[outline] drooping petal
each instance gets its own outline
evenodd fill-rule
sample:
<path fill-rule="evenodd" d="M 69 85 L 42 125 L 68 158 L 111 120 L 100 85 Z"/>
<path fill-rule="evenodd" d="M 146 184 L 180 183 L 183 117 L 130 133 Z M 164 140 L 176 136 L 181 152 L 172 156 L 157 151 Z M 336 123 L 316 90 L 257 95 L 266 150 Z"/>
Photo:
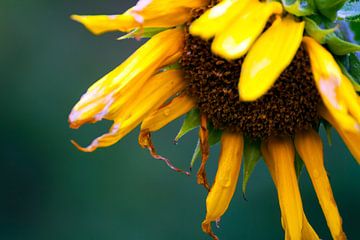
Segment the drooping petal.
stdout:
<path fill-rule="evenodd" d="M 235 191 L 240 171 L 244 142 L 242 134 L 236 134 L 224 132 L 222 136 L 221 141 L 221 150 L 218 168 L 215 179 L 214 183 L 208 195 L 206 202 L 206 206 L 207 210 L 206 217 L 202 224 L 203 231 L 211 235 L 216 240 L 216 236 L 212 233 L 211 226 L 211 222 L 217 221 L 225 212 L 229 205 Z"/>
<path fill-rule="evenodd" d="M 133 98 L 138 95 L 138 93 L 150 76 L 154 74 L 165 62 L 168 63 L 169 58 L 182 52 L 184 35 L 182 30 L 167 30 L 155 36 L 146 43 L 124 62 L 108 74 L 92 85 L 75 106 L 69 116 L 69 120 L 71 128 L 77 128 L 86 123 L 93 123 L 105 118 L 112 120 L 118 115 L 118 111 Z"/>
<path fill-rule="evenodd" d="M 135 28 L 139 26 L 139 25 L 135 20 L 133 16 L 126 12 L 126 13 L 118 15 L 72 15 L 71 18 L 76 21 L 82 24 L 90 31 L 94 34 L 97 35 L 107 32 L 114 31 L 128 32 Z"/>
<path fill-rule="evenodd" d="M 265 159 L 268 166 L 273 176 L 275 184 L 277 187 L 279 201 L 283 223 L 286 233 L 290 239 L 301 239 L 303 226 L 304 216 L 301 198 L 294 166 L 295 150 L 292 142 L 290 138 L 283 137 L 283 138 L 278 137 L 278 138 L 272 137 L 265 143 L 267 146 L 262 148 Z"/>
<path fill-rule="evenodd" d="M 303 221 L 302 236 L 301 240 L 318 240 L 320 239 L 316 232 L 315 231 L 312 227 L 304 213 L 303 216 Z"/>
<path fill-rule="evenodd" d="M 158 108 L 168 99 L 186 87 L 186 83 L 183 78 L 181 70 L 170 70 L 158 74 L 154 76 L 146 82 L 145 86 L 139 91 L 136 97 L 127 103 L 126 107 L 122 108 L 118 113 L 110 132 L 94 140 L 88 147 L 84 148 L 77 146 L 80 150 L 87 152 L 91 152 L 100 147 L 106 147 L 114 144 L 131 131 L 144 120 L 145 117 L 152 111 Z"/>
<path fill-rule="evenodd" d="M 324 166 L 323 153 L 323 148 L 322 141 L 320 137 L 313 129 L 307 131 L 303 131 L 296 134 L 294 142 L 297 150 L 303 160 L 312 182 L 314 187 L 324 214 L 331 233 L 333 238 L 339 240 L 346 239 L 345 233 L 343 232 L 342 225 L 342 220 L 332 193 L 331 186 Z"/>
<path fill-rule="evenodd" d="M 222 32 L 226 30 L 235 18 L 244 14 L 244 7 L 250 2 L 257 2 L 257 0 L 224 0 L 208 10 L 192 23 L 189 29 L 190 33 L 195 36 L 198 36 L 204 39 L 209 39 L 217 34 Z"/>
<path fill-rule="evenodd" d="M 356 132 L 360 132 L 360 105 L 355 91 L 352 85 L 346 77 L 342 73 L 333 56 L 323 47 L 313 39 L 309 37 L 304 37 L 303 40 L 310 58 L 313 73 L 317 88 L 326 107 L 339 125 L 346 130 Z"/>
<path fill-rule="evenodd" d="M 196 0 L 192 1 L 186 0 L 173 1 L 167 0 L 141 0 L 132 8 L 131 8 L 122 14 L 116 15 L 72 15 L 72 19 L 81 23 L 89 30 L 96 35 L 112 31 L 117 31 L 128 32 L 136 28 L 147 27 L 173 27 L 184 23 L 191 18 L 191 9 L 203 6 L 207 4 L 207 0 Z"/>
<path fill-rule="evenodd" d="M 217 34 L 212 45 L 212 51 L 216 54 L 222 57 L 230 60 L 239 58 L 246 54 L 249 49 L 256 39 L 262 32 L 270 16 L 274 14 L 282 14 L 282 5 L 277 2 L 261 2 L 256 0 L 254 1 L 243 1 L 247 4 L 244 9 L 236 10 L 241 12 L 236 18 L 232 19 L 228 26 L 223 27 L 222 31 Z M 274 38 L 277 33 L 270 37 Z"/>
<path fill-rule="evenodd" d="M 141 128 L 142 131 L 146 131 L 153 132 L 158 130 L 162 128 L 172 121 L 176 119 L 191 110 L 195 105 L 194 99 L 185 94 L 177 97 L 167 104 L 154 111 L 147 116 L 142 123 Z"/>
<path fill-rule="evenodd" d="M 269 29 L 263 34 L 259 38 L 252 47 L 246 57 L 242 66 L 239 84 L 240 99 L 244 101 L 254 101 L 260 97 L 268 91 L 286 67 L 290 64 L 298 49 L 301 43 L 304 27 L 304 22 L 297 22 L 293 17 L 289 16 L 283 19 L 277 19 Z"/>
<path fill-rule="evenodd" d="M 301 239 L 304 240 L 318 240 L 320 239 L 315 231 L 312 227 L 307 218 L 304 212 L 303 213 L 302 224 Z M 261 151 L 263 155 L 265 161 L 271 175 L 274 183 L 277 189 L 276 175 L 275 170 L 275 166 L 274 161 L 267 148 L 267 145 L 264 141 L 261 146 Z M 287 230 L 283 220 L 284 220 L 284 217 L 282 217 L 282 223 L 285 233 L 285 238 L 286 240 L 290 239 L 289 235 L 289 231 Z"/>
<path fill-rule="evenodd" d="M 360 164 L 360 149 L 359 145 L 360 141 L 360 132 L 355 132 L 347 131 L 335 121 L 335 119 L 330 113 L 324 106 L 321 106 L 319 111 L 321 116 L 333 126 L 337 131 L 345 143 L 347 147 L 350 151 L 359 164 Z"/>

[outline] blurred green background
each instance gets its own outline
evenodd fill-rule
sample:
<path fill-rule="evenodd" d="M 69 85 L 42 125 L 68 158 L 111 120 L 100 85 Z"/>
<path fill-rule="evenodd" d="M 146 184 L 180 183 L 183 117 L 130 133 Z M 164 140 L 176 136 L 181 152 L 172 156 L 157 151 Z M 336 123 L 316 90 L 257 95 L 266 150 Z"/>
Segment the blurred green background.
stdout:
<path fill-rule="evenodd" d="M 140 149 L 137 144 L 137 130 L 112 147 L 89 154 L 80 152 L 70 144 L 70 139 L 75 139 L 84 145 L 108 129 L 109 123 L 86 126 L 77 131 L 68 128 L 67 119 L 69 111 L 89 85 L 123 61 L 141 44 L 133 40 L 116 41 L 117 34 L 109 34 L 99 37 L 92 36 L 81 25 L 71 21 L 68 16 L 73 13 L 86 14 L 114 14 L 129 8 L 136 1 L 102 0 L 61 0 L 0 0 L 0 100 L 1 104 L 0 133 L 1 158 L 0 191 L 0 239 L 100 239 L 104 240 L 127 239 L 210 239 L 201 232 L 200 224 L 205 214 L 206 191 L 196 184 L 195 176 L 188 177 L 171 171 L 162 162 L 152 159 L 146 150 Z M 276 191 L 262 162 L 257 167 L 248 185 L 247 202 L 243 199 L 239 187 L 228 211 L 223 218 L 217 234 L 223 239 L 283 239 Z M 337 202 L 343 218 L 344 227 L 349 239 L 360 239 L 359 222 L 360 176 L 359 168 L 336 134 L 333 147 L 325 146 L 326 163 Z M 153 136 L 159 152 L 168 157 L 179 167 L 187 168 L 197 139 L 196 131 L 185 137 L 176 147 L 171 143 L 181 122 L 177 121 Z M 311 223 L 323 239 L 330 239 L 330 235 L 307 174 L 303 172 L 300 183 L 305 210 Z M 208 166 L 210 178 L 214 176 L 219 149 L 214 148 Z"/>

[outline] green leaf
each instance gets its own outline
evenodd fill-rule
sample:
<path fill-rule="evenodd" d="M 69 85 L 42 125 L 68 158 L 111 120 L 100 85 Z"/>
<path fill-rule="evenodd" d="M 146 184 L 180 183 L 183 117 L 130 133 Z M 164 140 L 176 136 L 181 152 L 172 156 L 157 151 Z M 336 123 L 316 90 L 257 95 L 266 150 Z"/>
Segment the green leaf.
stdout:
<path fill-rule="evenodd" d="M 344 4 L 344 6 L 337 12 L 338 19 L 342 19 L 347 21 L 356 22 L 360 22 L 360 1 L 349 1 Z"/>
<path fill-rule="evenodd" d="M 242 188 L 243 194 L 245 194 L 248 181 L 250 177 L 253 172 L 256 165 L 260 159 L 261 155 L 260 148 L 260 142 L 258 141 L 252 141 L 248 139 L 245 140 L 244 153 L 244 160 L 243 175 L 243 179 Z"/>
<path fill-rule="evenodd" d="M 315 0 L 315 2 L 316 6 L 320 13 L 327 17 L 328 18 L 333 21 L 335 20 L 337 15 L 337 11 L 342 8 L 342 7 L 345 3 L 348 0 Z"/>
<path fill-rule="evenodd" d="M 190 131 L 194 129 L 200 125 L 200 114 L 199 109 L 195 108 L 196 109 L 193 109 L 189 112 L 187 114 L 185 118 L 181 128 L 174 141 L 177 142 L 182 137 Z"/>
<path fill-rule="evenodd" d="M 125 35 L 122 36 L 117 39 L 120 40 L 121 40 L 133 38 L 150 38 L 159 33 L 165 30 L 167 30 L 167 28 L 137 28 L 133 30 Z"/>
<path fill-rule="evenodd" d="M 303 161 L 298 153 L 296 152 L 294 164 L 295 165 L 295 169 L 297 177 L 298 178 L 299 178 L 302 171 L 304 165 Z"/>
<path fill-rule="evenodd" d="M 327 36 L 335 31 L 335 28 L 327 29 L 323 29 L 313 20 L 309 18 L 305 18 L 305 27 L 306 33 L 316 40 L 318 42 L 322 44 L 323 44 L 326 42 Z"/>
<path fill-rule="evenodd" d="M 299 17 L 304 16 L 312 15 L 314 12 L 314 4 L 313 0 L 282 0 L 282 3 L 286 11 L 294 15 Z"/>
<path fill-rule="evenodd" d="M 354 77 L 359 84 L 360 82 L 360 53 L 352 53 L 350 54 L 349 55 L 349 71 L 352 76 L 354 76 Z"/>
<path fill-rule="evenodd" d="M 337 55 L 345 55 L 353 52 L 360 51 L 360 45 L 343 40 L 336 35 L 335 33 L 332 33 L 327 36 L 326 42 L 331 52 Z"/>
<path fill-rule="evenodd" d="M 209 135 L 208 138 L 208 142 L 210 147 L 213 146 L 218 143 L 221 139 L 222 132 L 219 130 L 213 128 L 209 123 L 208 128 Z M 200 140 L 198 140 L 197 145 L 194 151 L 191 161 L 190 165 L 190 169 L 192 168 L 195 162 L 200 155 L 201 151 L 200 144 Z"/>
<path fill-rule="evenodd" d="M 195 162 L 200 155 L 200 140 L 198 140 L 197 144 L 192 157 L 190 165 L 190 169 L 192 169 Z"/>

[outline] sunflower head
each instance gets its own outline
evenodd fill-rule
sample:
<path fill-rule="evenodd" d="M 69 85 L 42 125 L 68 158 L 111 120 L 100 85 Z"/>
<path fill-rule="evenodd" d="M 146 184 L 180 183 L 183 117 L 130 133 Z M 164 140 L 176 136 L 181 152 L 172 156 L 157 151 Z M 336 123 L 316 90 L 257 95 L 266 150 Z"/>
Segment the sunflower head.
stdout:
<path fill-rule="evenodd" d="M 135 38 L 151 38 L 124 62 L 91 86 L 75 106 L 69 117 L 70 127 L 77 128 L 86 123 L 93 123 L 106 118 L 114 122 L 109 132 L 99 137 L 85 148 L 73 142 L 80 150 L 91 152 L 98 148 L 113 145 L 140 124 L 139 145 L 148 149 L 154 158 L 164 161 L 171 169 L 189 175 L 189 173 L 173 166 L 169 160 L 157 153 L 151 139 L 151 135 L 178 117 L 186 115 L 176 140 L 195 128 L 199 128 L 199 140 L 189 167 L 199 158 L 201 162 L 196 181 L 209 191 L 206 203 L 207 212 L 201 228 L 214 239 L 218 239 L 211 228 L 212 222 L 218 222 L 226 211 L 235 192 L 241 168 L 243 164 L 243 192 L 258 161 L 262 158 L 267 165 L 277 189 L 283 227 L 286 239 L 319 239 L 304 213 L 298 182 L 300 171 L 305 166 L 311 179 L 333 239 L 346 239 L 342 226 L 342 221 L 333 196 L 323 160 L 323 144 L 318 132 L 323 125 L 328 132 L 331 126 L 336 129 L 358 162 L 360 162 L 360 100 L 359 45 L 355 42 L 350 25 L 352 21 L 360 21 L 360 2 L 341 0 L 221 0 L 139 0 L 135 6 L 118 15 L 83 16 L 73 15 L 73 19 L 83 24 L 95 35 L 115 30 L 127 33 L 118 39 Z M 219 142 L 221 146 L 217 173 L 212 185 L 207 179 L 206 164 L 210 154 L 210 147 Z"/>

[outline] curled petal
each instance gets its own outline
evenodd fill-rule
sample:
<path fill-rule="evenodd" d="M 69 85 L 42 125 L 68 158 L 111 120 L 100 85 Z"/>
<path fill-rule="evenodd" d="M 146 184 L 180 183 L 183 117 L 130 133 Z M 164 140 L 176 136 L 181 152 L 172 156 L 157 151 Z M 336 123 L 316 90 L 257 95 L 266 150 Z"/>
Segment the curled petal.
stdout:
<path fill-rule="evenodd" d="M 254 44 L 245 58 L 241 71 L 239 86 L 240 99 L 244 101 L 253 101 L 259 98 L 269 90 L 286 67 L 290 64 L 298 49 L 301 43 L 304 27 L 304 22 L 297 22 L 292 16 L 288 16 L 283 19 L 277 19 L 269 29 L 263 34 L 259 38 Z"/>
<path fill-rule="evenodd" d="M 158 154 L 157 153 L 151 139 L 151 134 L 150 132 L 146 130 L 142 130 L 139 136 L 139 143 L 141 147 L 146 148 L 148 149 L 152 157 L 156 159 L 160 160 L 166 163 L 168 167 L 177 172 L 183 173 L 188 176 L 190 175 L 190 173 L 186 171 L 184 171 L 174 166 L 171 162 L 171 161 L 164 157 Z"/>
<path fill-rule="evenodd" d="M 210 191 L 206 200 L 206 206 L 207 210 L 206 217 L 202 224 L 203 231 L 211 235 L 215 239 L 217 239 L 213 233 L 211 229 L 211 222 L 217 221 L 225 212 L 229 205 L 235 191 L 240 171 L 243 150 L 244 144 L 243 136 L 240 134 L 236 134 L 224 132 L 222 136 L 221 141 L 221 150 L 218 168 L 215 179 L 214 183 Z"/>
<path fill-rule="evenodd" d="M 114 120 L 114 124 L 110 132 L 94 140 L 88 147 L 79 149 L 90 153 L 100 147 L 105 147 L 114 144 L 140 124 L 149 113 L 155 109 L 159 108 L 165 101 L 186 87 L 186 84 L 182 77 L 182 72 L 179 70 L 171 70 L 157 74 L 152 77 L 138 93 L 137 98 L 133 99 L 127 103 L 126 107 L 119 111 L 118 115 Z"/>
<path fill-rule="evenodd" d="M 114 120 L 120 109 L 124 107 L 131 99 L 135 98 L 148 80 L 164 63 L 174 56 L 178 56 L 178 52 L 182 52 L 184 35 L 182 30 L 168 30 L 158 34 L 151 39 L 141 47 L 131 56 L 119 66 L 91 86 L 75 106 L 69 116 L 69 120 L 71 128 L 77 128 L 86 123 L 93 123 L 101 120 L 105 118 L 110 120 Z"/>
<path fill-rule="evenodd" d="M 144 120 L 141 126 L 141 130 L 146 130 L 150 132 L 156 131 L 162 128 L 172 121 L 183 115 L 188 112 L 195 107 L 195 103 L 194 99 L 185 94 L 176 97 L 171 101 L 167 104 L 154 111 L 147 116 Z"/>
<path fill-rule="evenodd" d="M 245 7 L 238 9 L 236 8 L 231 11 L 240 11 L 237 17 L 228 22 L 227 26 L 223 27 L 222 31 L 217 34 L 212 45 L 212 51 L 216 54 L 230 60 L 239 58 L 246 54 L 254 42 L 264 29 L 269 17 L 274 14 L 282 14 L 282 5 L 277 2 L 262 2 L 255 0 L 257 1 L 240 1 Z M 271 35 L 272 37 L 277 36 L 278 33 Z"/>
<path fill-rule="evenodd" d="M 322 141 L 320 137 L 313 129 L 301 132 L 296 134 L 295 139 L 295 145 L 298 152 L 303 160 L 308 172 L 314 187 L 326 219 L 328 225 L 330 229 L 333 239 L 346 239 L 345 235 L 342 228 L 342 220 L 335 202 L 328 177 L 324 166 L 323 155 L 323 148 Z"/>
<path fill-rule="evenodd" d="M 215 6 L 209 9 L 191 24 L 189 30 L 192 35 L 200 37 L 207 40 L 216 35 L 224 31 L 228 28 L 232 21 L 243 14 L 244 14 L 244 9 L 247 4 L 251 2 L 258 2 L 253 0 L 223 0 Z"/>
<path fill-rule="evenodd" d="M 321 116 L 333 126 L 337 131 L 345 143 L 347 147 L 350 151 L 359 164 L 360 164 L 360 150 L 359 146 L 360 140 L 360 132 L 358 132 L 346 131 L 341 125 L 337 123 L 335 119 L 330 113 L 324 106 L 322 106 L 319 111 Z"/>
<path fill-rule="evenodd" d="M 262 148 L 265 159 L 272 175 L 276 186 L 277 186 L 279 202 L 283 221 L 283 225 L 286 232 L 290 239 L 301 239 L 303 226 L 304 216 L 301 198 L 294 166 L 295 150 L 290 138 L 274 138 L 269 139 Z"/>
<path fill-rule="evenodd" d="M 200 147 L 202 155 L 201 164 L 198 171 L 197 176 L 197 183 L 204 186 L 208 191 L 210 191 L 210 187 L 207 180 L 205 167 L 209 157 L 210 147 L 208 139 L 209 139 L 209 132 L 207 126 L 208 122 L 206 117 L 205 115 L 201 115 L 200 124 L 199 135 Z"/>
<path fill-rule="evenodd" d="M 313 39 L 309 37 L 304 37 L 303 40 L 310 58 L 314 79 L 319 92 L 326 107 L 339 125 L 346 130 L 354 132 L 360 132 L 360 105 L 355 91 L 352 85 L 346 77 L 342 73 L 339 67 L 331 54 L 323 47 Z"/>

